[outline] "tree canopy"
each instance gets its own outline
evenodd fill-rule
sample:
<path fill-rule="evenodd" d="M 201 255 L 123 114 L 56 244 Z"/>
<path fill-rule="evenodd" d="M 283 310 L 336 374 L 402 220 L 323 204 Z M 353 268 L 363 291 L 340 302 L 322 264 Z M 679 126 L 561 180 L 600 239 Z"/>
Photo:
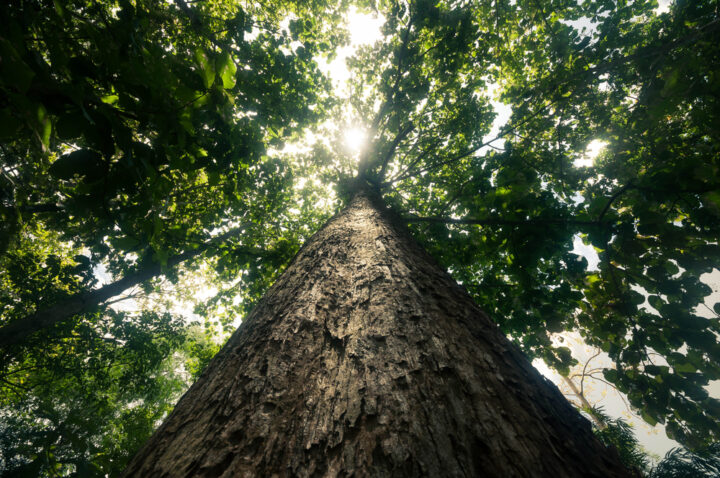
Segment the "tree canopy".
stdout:
<path fill-rule="evenodd" d="M 5 30 L 0 35 L 0 335 L 3 341 L 0 368 L 0 456 L 6 473 L 102 475 L 121 470 L 136 437 L 147 436 L 240 316 L 246 314 L 301 245 L 346 200 L 352 181 L 368 181 L 408 223 L 414 236 L 463 286 L 530 358 L 540 358 L 564 374 L 574 362 L 571 350 L 552 341 L 555 333 L 577 330 L 588 344 L 602 348 L 614 362 L 603 378 L 623 392 L 648 423 L 664 423 L 667 434 L 690 448 L 700 448 L 720 438 L 720 402 L 707 393 L 708 382 L 720 379 L 720 304 L 705 304 L 712 291 L 702 277 L 719 266 L 720 246 L 720 5 L 716 0 L 676 1 L 662 14 L 653 0 L 360 1 L 353 7 L 383 15 L 382 37 L 350 57 L 348 95 L 339 94 L 317 65 L 349 40 L 342 20 L 351 2 L 152 1 L 14 0 L 0 14 Z M 112 297 L 139 283 L 147 296 L 165 284 L 176 284 L 174 294 L 189 293 L 182 281 L 199 272 L 215 294 L 194 309 L 201 322 L 189 324 L 154 300 L 134 312 L 109 308 Z M 365 128 L 368 141 L 358 157 L 343 149 L 339 140 L 343 123 Z M 595 268 L 573 250 L 576 237 L 595 249 L 600 260 Z M 494 100 L 512 107 L 509 121 L 493 130 Z M 582 162 L 592 142 L 605 145 L 589 166 Z M 100 270 L 108 271 L 110 286 L 100 295 Z M 283 148 L 304 141 L 307 147 Z"/>

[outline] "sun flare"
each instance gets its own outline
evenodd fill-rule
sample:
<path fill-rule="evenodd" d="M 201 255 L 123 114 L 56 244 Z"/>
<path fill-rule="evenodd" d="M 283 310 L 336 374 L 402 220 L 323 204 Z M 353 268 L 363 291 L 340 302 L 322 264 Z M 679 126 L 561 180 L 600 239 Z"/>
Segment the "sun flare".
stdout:
<path fill-rule="evenodd" d="M 357 128 L 348 128 L 344 133 L 344 140 L 346 148 L 352 153 L 356 153 L 360 151 L 363 147 L 366 141 L 366 133 L 363 129 Z"/>
<path fill-rule="evenodd" d="M 595 139 L 588 144 L 586 148 L 585 153 L 582 157 L 575 160 L 573 164 L 577 167 L 588 167 L 593 166 L 596 158 L 604 149 L 608 143 L 601 140 Z"/>

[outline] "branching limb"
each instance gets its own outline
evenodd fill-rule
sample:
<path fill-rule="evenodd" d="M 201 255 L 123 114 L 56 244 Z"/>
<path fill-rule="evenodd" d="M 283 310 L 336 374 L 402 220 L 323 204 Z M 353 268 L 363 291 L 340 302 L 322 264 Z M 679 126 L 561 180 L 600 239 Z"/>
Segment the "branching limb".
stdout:
<path fill-rule="evenodd" d="M 512 133 L 521 126 L 528 122 L 554 103 L 556 99 L 544 105 L 536 111 L 526 117 L 517 124 L 500 132 L 496 137 L 477 146 L 469 149 L 449 159 L 428 166 L 410 174 L 409 168 L 405 173 L 398 176 L 390 181 L 383 183 L 383 186 L 391 185 L 401 180 L 427 172 L 455 162 L 465 158 L 473 154 L 484 147 L 491 146 L 494 142 L 499 140 Z"/>
<path fill-rule="evenodd" d="M 191 249 L 169 258 L 165 264 L 152 263 L 144 266 L 135 272 L 131 273 L 116 281 L 93 290 L 78 293 L 27 316 L 0 327 L 0 350 L 21 342 L 34 333 L 65 321 L 76 315 L 90 311 L 112 298 L 117 296 L 126 290 L 161 274 L 185 261 L 198 256 L 208 249 L 219 246 L 229 239 L 243 233 L 248 224 L 244 224 L 206 242 L 196 249 Z"/>
<path fill-rule="evenodd" d="M 598 217 L 598 222 L 602 220 L 605 215 L 608 211 L 614 201 L 621 195 L 626 191 L 635 187 L 631 181 L 622 187 L 612 195 Z"/>
<path fill-rule="evenodd" d="M 424 217 L 411 215 L 404 218 L 407 222 L 424 222 L 448 224 L 490 225 L 509 225 L 513 226 L 530 225 L 565 224 L 572 225 L 595 226 L 603 225 L 604 223 L 597 221 L 591 221 L 568 219 L 535 219 L 531 218 L 523 220 L 509 220 L 496 218 L 482 219 L 459 219 L 440 217 Z"/>
<path fill-rule="evenodd" d="M 414 124 L 410 124 L 407 126 L 398 133 L 382 160 L 381 167 L 378 177 L 378 181 L 382 181 L 384 177 L 386 169 L 396 150 L 400 143 L 414 130 Z"/>

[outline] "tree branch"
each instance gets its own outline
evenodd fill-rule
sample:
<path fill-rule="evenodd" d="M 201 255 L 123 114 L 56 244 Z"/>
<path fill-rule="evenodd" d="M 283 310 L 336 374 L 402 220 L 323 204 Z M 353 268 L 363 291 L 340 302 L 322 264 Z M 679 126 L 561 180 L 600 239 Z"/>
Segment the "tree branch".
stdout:
<path fill-rule="evenodd" d="M 66 210 L 63 207 L 53 203 L 47 203 L 45 204 L 40 204 L 20 206 L 16 208 L 21 212 L 33 213 L 52 212 L 60 212 Z"/>
<path fill-rule="evenodd" d="M 598 350 L 594 355 L 587 360 L 583 368 L 583 370 L 580 381 L 580 393 L 584 395 L 584 379 L 586 375 L 588 366 L 591 361 L 600 355 L 601 351 L 602 350 Z"/>
<path fill-rule="evenodd" d="M 14 321 L 0 328 L 0 349 L 22 342 L 31 335 L 39 331 L 65 321 L 72 317 L 89 311 L 99 306 L 107 300 L 119 295 L 128 289 L 163 273 L 188 259 L 198 256 L 209 248 L 217 246 L 229 238 L 239 234 L 249 225 L 245 224 L 218 236 L 206 242 L 196 249 L 183 252 L 168 259 L 166 264 L 149 264 L 130 274 L 116 281 L 94 290 L 78 293 L 30 315 Z"/>
<path fill-rule="evenodd" d="M 387 167 L 398 146 L 415 128 L 412 123 L 405 128 L 399 132 L 390 146 L 382 161 L 381 165 L 381 169 L 378 176 L 378 182 L 382 181 Z"/>
<path fill-rule="evenodd" d="M 598 222 L 601 221 L 604 216 L 607 212 L 614 201 L 621 195 L 626 191 L 635 187 L 632 182 L 630 182 L 622 187 L 612 195 L 598 217 Z"/>
<path fill-rule="evenodd" d="M 553 100 L 536 111 L 524 118 L 517 124 L 500 132 L 496 137 L 477 146 L 463 152 L 453 157 L 439 163 L 432 164 L 410 175 L 407 169 L 406 173 L 402 174 L 388 182 L 382 184 L 382 186 L 391 185 L 403 179 L 414 176 L 421 173 L 430 171 L 451 163 L 458 161 L 473 154 L 482 148 L 487 146 L 513 132 L 518 128 L 529 121 L 558 100 Z"/>
<path fill-rule="evenodd" d="M 536 225 L 559 224 L 565 224 L 591 226 L 597 226 L 605 224 L 599 221 L 591 221 L 567 219 L 546 219 L 532 218 L 524 220 L 508 220 L 496 218 L 480 219 L 459 219 L 440 217 L 424 217 L 411 215 L 403 218 L 408 222 L 422 222 L 452 224 L 485 225 Z"/>
<path fill-rule="evenodd" d="M 575 395 L 580 401 L 584 408 L 591 417 L 601 431 L 607 428 L 607 424 L 599 417 L 593 412 L 593 408 L 587 400 L 582 391 L 578 389 L 574 382 L 570 378 L 561 375 L 566 384 L 567 384 Z"/>

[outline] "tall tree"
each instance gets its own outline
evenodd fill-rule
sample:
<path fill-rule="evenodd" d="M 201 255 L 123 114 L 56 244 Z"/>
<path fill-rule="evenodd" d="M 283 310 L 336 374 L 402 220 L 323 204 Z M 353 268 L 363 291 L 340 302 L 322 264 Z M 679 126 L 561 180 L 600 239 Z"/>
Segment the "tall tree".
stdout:
<path fill-rule="evenodd" d="M 204 477 L 257 475 L 466 476 L 629 476 L 615 453 L 604 449 L 591 433 L 589 425 L 529 363 L 460 287 L 414 242 L 405 229 L 384 210 L 380 197 L 361 185 L 348 206 L 310 239 L 270 290 L 124 472 L 124 476 L 185 476 Z"/>
<path fill-rule="evenodd" d="M 405 212 L 416 236 L 460 281 L 530 356 L 540 357 L 560 371 L 572 364 L 571 350 L 551 344 L 547 331 L 578 330 L 587 342 L 607 352 L 616 364 L 604 376 L 623 392 L 649 423 L 665 422 L 668 435 L 693 447 L 718 439 L 720 404 L 704 387 L 719 376 L 717 303 L 709 318 L 699 312 L 712 290 L 700 279 L 720 262 L 718 209 L 715 200 L 718 190 L 717 84 L 712 80 L 720 59 L 714 46 L 720 36 L 718 2 L 677 2 L 668 14 L 654 15 L 654 2 L 551 2 L 521 1 L 463 7 L 423 2 L 397 5 L 386 25 L 394 38 L 366 51 L 356 63 L 355 100 L 362 115 L 377 114 L 368 169 L 386 189 L 388 201 Z M 512 106 L 512 117 L 497 135 L 505 144 L 484 136 L 490 125 L 483 113 L 488 80 L 498 80 L 502 100 Z M 595 247 L 600 260 L 597 271 L 587 271 L 587 261 L 571 252 L 576 237 Z M 576 167 L 591 140 L 605 140 L 607 149 L 588 167 Z M 393 59 L 382 74 L 371 74 L 384 57 Z M 583 22 L 590 28 L 584 32 L 576 25 Z M 376 97 L 363 91 L 381 91 Z"/>
<path fill-rule="evenodd" d="M 170 258 L 191 251 L 237 224 L 252 224 L 237 240 L 204 253 L 223 279 L 242 278 L 220 294 L 219 302 L 233 310 L 232 293 L 243 296 L 240 306 L 248 310 L 320 215 L 306 212 L 313 203 L 290 187 L 293 178 L 322 179 L 343 197 L 356 174 L 379 188 L 384 200 L 403 215 L 416 239 L 450 272 L 529 357 L 540 357 L 561 372 L 574 362 L 570 349 L 553 345 L 548 333 L 577 329 L 588 343 L 607 352 L 615 364 L 603 377 L 617 386 L 648 422 L 664 422 L 669 435 L 694 448 L 720 437 L 720 402 L 706 393 L 708 381 L 720 378 L 720 322 L 697 312 L 711 292 L 701 278 L 719 262 L 718 87 L 720 29 L 718 1 L 676 2 L 667 14 L 655 15 L 653 1 L 500 0 L 495 2 L 386 1 L 373 2 L 386 19 L 381 42 L 361 49 L 351 61 L 351 98 L 332 109 L 314 68 L 313 54 L 327 46 L 332 29 L 300 8 L 267 12 L 264 8 L 213 3 L 120 3 L 120 10 L 78 1 L 70 8 L 47 9 L 32 1 L 8 11 L 19 28 L 4 41 L 3 88 L 8 92 L 1 119 L 15 127 L 4 157 L 11 161 L 3 173 L 3 213 L 21 220 L 5 221 L 10 239 L 24 220 L 40 221 L 89 247 L 95 261 L 106 261 L 119 277 L 153 263 L 163 273 Z M 351 110 L 351 119 L 367 126 L 370 142 L 358 165 L 321 142 L 299 159 L 261 153 L 282 132 L 298 132 L 306 120 Z M 54 119 L 79 110 L 84 129 L 68 146 L 53 141 Z M 509 122 L 492 138 L 491 89 L 513 110 Z M 150 63 L 158 63 L 149 90 L 132 82 L 120 89 L 116 80 Z M 21 321 L 59 298 L 41 297 L 26 310 L 12 304 L 2 322 Z M 85 74 L 74 65 L 87 55 L 92 59 L 88 83 L 80 82 L 91 100 L 73 100 L 72 80 Z M 140 169 L 134 185 L 105 187 L 103 181 L 130 163 Z M 598 270 L 588 270 L 587 261 L 571 252 L 576 237 L 599 253 Z M 105 72 L 103 59 L 119 38 L 129 56 L 116 55 L 127 68 Z M 53 95 L 37 95 L 48 83 L 60 82 L 70 110 L 54 109 Z M 605 151 L 588 167 L 577 167 L 592 139 L 605 142 Z M 75 61 L 54 60 L 49 45 L 71 42 Z M 187 84 L 214 103 L 182 102 L 182 86 Z M 97 112 L 114 128 L 109 148 Z M 226 54 L 240 60 L 231 85 Z M 333 9 L 320 1 L 307 7 L 323 13 Z M 275 260 L 265 260 L 252 253 L 270 250 Z M 128 129 L 136 135 L 130 144 L 121 141 Z M 174 111 L 169 128 L 160 112 Z M 169 90 L 153 79 L 168 77 Z M 193 128 L 182 119 L 188 106 Z M 64 30 L 49 26 L 70 21 Z M 47 335 L 65 333 L 58 325 Z M 167 98 L 177 107 L 163 110 Z M 278 25 L 285 14 L 287 33 Z M 246 33 L 237 33 L 239 17 Z M 300 216 L 304 226 L 291 225 Z"/>

